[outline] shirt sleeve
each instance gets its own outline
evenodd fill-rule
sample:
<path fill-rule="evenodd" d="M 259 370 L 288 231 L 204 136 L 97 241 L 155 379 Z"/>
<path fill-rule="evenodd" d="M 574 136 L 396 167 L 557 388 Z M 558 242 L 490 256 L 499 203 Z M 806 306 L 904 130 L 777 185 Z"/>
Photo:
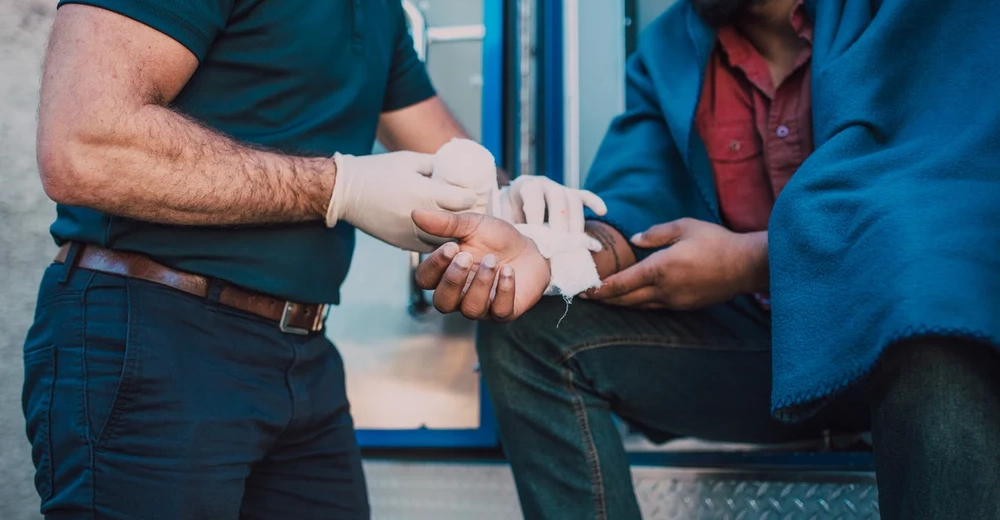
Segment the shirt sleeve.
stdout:
<path fill-rule="evenodd" d="M 429 77 L 425 65 L 418 57 L 403 12 L 401 2 L 396 2 L 399 6 L 393 10 L 397 14 L 394 18 L 396 37 L 386 91 L 383 102 L 382 111 L 386 112 L 401 109 L 407 107 L 434 96 L 436 92 Z"/>
<path fill-rule="evenodd" d="M 174 39 L 191 51 L 200 62 L 204 59 L 216 36 L 226 25 L 235 0 L 59 0 L 58 7 L 69 4 L 83 4 L 108 10 L 142 23 Z"/>
<path fill-rule="evenodd" d="M 617 229 L 626 239 L 655 225 L 692 215 L 690 200 L 698 200 L 693 183 L 668 127 L 658 101 L 655 86 L 647 70 L 642 53 L 638 52 L 628 61 L 626 83 L 626 107 L 624 112 L 613 120 L 598 149 L 584 186 L 603 198 L 608 208 L 607 215 L 598 217 L 588 210 L 586 218 L 601 221 Z M 632 246 L 637 258 L 643 259 L 653 251 Z"/>

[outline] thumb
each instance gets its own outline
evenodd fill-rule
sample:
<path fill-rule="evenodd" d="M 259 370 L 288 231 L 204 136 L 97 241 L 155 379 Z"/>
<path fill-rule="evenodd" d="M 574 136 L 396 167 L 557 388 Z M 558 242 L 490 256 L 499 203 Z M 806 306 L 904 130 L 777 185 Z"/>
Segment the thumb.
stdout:
<path fill-rule="evenodd" d="M 476 192 L 470 189 L 442 183 L 435 182 L 433 188 L 434 191 L 430 199 L 440 207 L 446 210 L 456 212 L 468 210 L 478 203 L 478 196 Z"/>
<path fill-rule="evenodd" d="M 656 225 L 641 233 L 635 235 L 630 240 L 634 245 L 645 248 L 660 247 L 672 244 L 679 240 L 682 236 L 684 232 L 684 226 L 678 221 L 674 221 Z"/>
<path fill-rule="evenodd" d="M 482 215 L 474 213 L 465 213 L 457 214 L 441 211 L 418 209 L 411 212 L 411 217 L 415 225 L 421 230 L 433 236 L 445 238 L 465 239 L 475 232 L 483 219 Z"/>
<path fill-rule="evenodd" d="M 408 168 L 426 177 L 432 176 L 433 168 L 433 155 L 411 151 L 399 151 L 394 152 L 399 159 L 406 164 Z"/>
<path fill-rule="evenodd" d="M 526 182 L 517 192 L 521 201 L 521 210 L 524 214 L 526 223 L 540 225 L 544 223 L 546 204 L 544 190 L 543 186 L 537 182 Z"/>
<path fill-rule="evenodd" d="M 579 190 L 578 194 L 584 205 L 592 210 L 598 216 L 604 216 L 608 211 L 606 204 L 601 197 L 590 191 L 586 190 Z"/>

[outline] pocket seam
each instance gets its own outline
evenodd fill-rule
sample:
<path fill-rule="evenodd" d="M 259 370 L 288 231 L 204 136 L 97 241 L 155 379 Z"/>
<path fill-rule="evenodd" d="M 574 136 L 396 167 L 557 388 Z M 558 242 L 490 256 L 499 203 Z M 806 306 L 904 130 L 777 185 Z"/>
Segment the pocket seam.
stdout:
<path fill-rule="evenodd" d="M 44 443 L 45 455 L 47 458 L 47 469 L 48 491 L 42 500 L 46 501 L 54 494 L 55 484 L 55 477 L 53 465 L 54 460 L 51 430 L 52 425 L 53 403 L 55 394 L 57 375 L 58 350 L 54 344 L 51 349 L 52 376 L 48 391 L 48 399 L 45 407 L 46 421 L 45 426 Z"/>
<path fill-rule="evenodd" d="M 88 436 L 95 449 L 104 447 L 115 435 L 122 420 L 134 383 L 138 353 L 133 334 L 136 328 L 134 324 L 134 318 L 133 289 L 131 280 L 127 280 L 125 285 L 126 295 L 125 303 L 127 312 L 126 321 L 126 337 L 121 372 L 108 412 L 99 430 L 94 432 Z M 88 404 L 88 431 L 90 413 Z"/>
<path fill-rule="evenodd" d="M 42 503 L 49 499 L 54 493 L 55 478 L 53 468 L 53 455 L 51 429 L 53 402 L 56 385 L 56 371 L 57 349 L 54 343 L 50 342 L 42 346 L 24 354 L 22 358 L 27 368 L 29 361 L 42 361 L 48 365 L 47 374 L 50 380 L 44 389 L 44 400 L 41 413 L 44 418 L 30 439 L 33 450 L 37 448 L 40 442 L 42 451 L 35 469 L 34 485 Z M 39 487 L 40 482 L 45 484 L 44 492 Z M 30 422 L 31 418 L 26 415 L 25 419 Z"/>

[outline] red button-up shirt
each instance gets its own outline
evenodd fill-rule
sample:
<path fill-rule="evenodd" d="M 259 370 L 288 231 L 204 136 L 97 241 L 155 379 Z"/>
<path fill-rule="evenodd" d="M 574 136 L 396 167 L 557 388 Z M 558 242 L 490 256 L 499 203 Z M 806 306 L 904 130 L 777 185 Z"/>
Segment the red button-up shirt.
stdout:
<path fill-rule="evenodd" d="M 813 30 L 800 1 L 793 11 L 790 20 L 799 37 L 809 42 L 800 53 L 791 72 L 775 84 L 765 59 L 737 28 L 723 27 L 718 33 L 718 44 L 709 61 L 694 126 L 704 141 L 713 167 L 721 213 L 724 221 L 730 229 L 739 232 L 766 231 L 772 207 L 778 195 L 794 173 L 813 150 L 810 86 L 810 65 Z"/>

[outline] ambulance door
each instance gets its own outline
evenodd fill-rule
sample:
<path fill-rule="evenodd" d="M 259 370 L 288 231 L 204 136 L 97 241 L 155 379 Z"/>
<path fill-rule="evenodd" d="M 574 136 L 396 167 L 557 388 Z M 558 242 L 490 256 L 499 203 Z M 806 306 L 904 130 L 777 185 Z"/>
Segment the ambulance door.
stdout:
<path fill-rule="evenodd" d="M 347 390 L 360 445 L 364 448 L 464 447 L 494 447 L 497 442 L 491 414 L 481 388 L 473 342 L 474 324 L 456 315 L 442 316 L 429 304 L 429 295 L 412 285 L 412 270 L 419 259 L 359 232 L 352 268 L 343 288 L 342 303 L 331 311 L 327 320 L 327 333 L 343 355 L 346 369 Z M 501 160 L 502 51 L 503 0 L 405 0 L 403 6 L 418 55 L 424 59 L 438 93 L 472 137 L 480 141 Z M 385 152 L 376 144 L 375 153 Z"/>

